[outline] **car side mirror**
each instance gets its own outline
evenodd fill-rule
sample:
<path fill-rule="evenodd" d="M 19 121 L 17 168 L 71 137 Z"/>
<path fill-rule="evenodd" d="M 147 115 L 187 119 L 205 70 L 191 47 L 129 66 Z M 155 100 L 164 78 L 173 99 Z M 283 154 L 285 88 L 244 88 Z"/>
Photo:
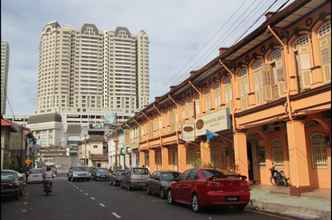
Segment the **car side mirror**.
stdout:
<path fill-rule="evenodd" d="M 154 179 L 159 181 L 160 179 L 160 177 L 156 176 L 155 175 Z"/>

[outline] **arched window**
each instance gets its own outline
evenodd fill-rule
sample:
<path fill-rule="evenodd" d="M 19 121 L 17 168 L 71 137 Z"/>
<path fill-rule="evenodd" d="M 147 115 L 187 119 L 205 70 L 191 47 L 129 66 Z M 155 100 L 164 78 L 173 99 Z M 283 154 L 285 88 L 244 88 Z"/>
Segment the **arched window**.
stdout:
<path fill-rule="evenodd" d="M 319 30 L 318 31 L 319 42 L 320 56 L 321 65 L 324 77 L 324 81 L 326 82 L 330 82 L 331 80 L 331 22 L 329 21 L 320 26 Z"/>
<path fill-rule="evenodd" d="M 272 99 L 275 99 L 282 96 L 285 92 L 286 85 L 284 73 L 282 55 L 282 50 L 279 48 L 275 48 L 271 51 L 270 60 L 271 70 L 272 74 L 271 78 L 272 90 Z"/>
<path fill-rule="evenodd" d="M 263 70 L 263 61 L 262 59 L 258 59 L 253 62 L 251 67 L 252 67 L 253 72 L 255 96 L 256 96 L 256 104 L 260 104 L 264 102 L 264 94 L 266 93 L 265 88 L 269 84 L 266 84 Z"/>
<path fill-rule="evenodd" d="M 302 90 L 310 87 L 311 81 L 311 72 L 312 62 L 311 57 L 310 40 L 308 35 L 306 34 L 305 34 L 298 37 L 295 42 L 295 55 L 297 67 L 297 71 L 299 79 L 300 89 Z"/>
<path fill-rule="evenodd" d="M 248 107 L 248 97 L 249 89 L 248 74 L 248 70 L 247 66 L 243 66 L 240 68 L 239 75 L 239 81 L 238 79 L 239 85 L 239 89 L 240 101 L 240 105 L 242 109 Z"/>
<path fill-rule="evenodd" d="M 327 145 L 326 140 L 324 135 L 320 133 L 314 133 L 316 134 L 312 134 L 310 138 L 311 143 L 312 155 L 312 160 L 313 164 L 315 167 L 320 166 L 326 166 L 327 164 L 327 150 L 326 152 Z"/>

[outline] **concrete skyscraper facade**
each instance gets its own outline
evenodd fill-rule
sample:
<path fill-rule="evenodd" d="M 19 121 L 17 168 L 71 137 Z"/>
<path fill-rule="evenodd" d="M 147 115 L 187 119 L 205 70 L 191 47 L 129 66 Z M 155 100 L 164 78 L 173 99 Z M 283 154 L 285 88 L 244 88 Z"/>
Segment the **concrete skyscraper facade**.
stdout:
<path fill-rule="evenodd" d="M 4 115 L 6 110 L 7 92 L 8 77 L 9 59 L 9 46 L 8 42 L 5 41 L 1 41 L 1 115 Z"/>
<path fill-rule="evenodd" d="M 91 113 L 116 112 L 120 120 L 125 120 L 135 112 L 149 103 L 149 42 L 147 34 L 141 30 L 137 35 L 133 35 L 127 28 L 122 27 L 118 27 L 113 31 L 101 31 L 93 24 L 84 24 L 79 31 L 71 27 L 61 26 L 55 21 L 47 24 L 42 30 L 40 44 L 40 56 L 38 82 L 37 113 L 57 112 L 70 114 L 75 113 L 86 114 Z"/>

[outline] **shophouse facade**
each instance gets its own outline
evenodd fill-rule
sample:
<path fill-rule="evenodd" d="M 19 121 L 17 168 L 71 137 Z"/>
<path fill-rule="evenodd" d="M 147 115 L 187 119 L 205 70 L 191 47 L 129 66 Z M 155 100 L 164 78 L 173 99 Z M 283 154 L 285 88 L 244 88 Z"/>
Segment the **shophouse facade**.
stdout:
<path fill-rule="evenodd" d="M 190 77 L 176 86 L 171 86 L 168 93 L 160 97 L 129 119 L 126 124 L 129 130 L 139 129 L 139 165 L 146 165 L 151 170 L 175 170 L 182 171 L 195 166 L 215 167 L 226 172 L 235 172 L 247 176 L 252 184 L 271 185 L 270 170 L 273 166 L 284 171 L 290 182 L 290 193 L 297 194 L 317 188 L 331 188 L 331 144 L 330 140 L 331 102 L 331 27 L 330 19 L 332 4 L 328 1 L 297 0 L 278 12 L 266 14 L 266 21 L 255 30 L 230 48 L 220 48 L 220 55 L 198 70 L 192 71 Z M 217 135 L 213 140 L 207 140 L 207 130 Z"/>

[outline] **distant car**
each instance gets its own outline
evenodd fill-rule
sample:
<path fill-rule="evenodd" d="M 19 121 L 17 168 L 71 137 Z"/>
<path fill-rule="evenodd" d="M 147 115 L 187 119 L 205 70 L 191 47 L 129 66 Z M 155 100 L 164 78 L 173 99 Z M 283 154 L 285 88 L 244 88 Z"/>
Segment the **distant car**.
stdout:
<path fill-rule="evenodd" d="M 85 180 L 89 181 L 91 178 L 91 174 L 88 169 L 87 167 L 71 167 L 68 172 L 67 177 L 69 181 L 84 180 Z"/>
<path fill-rule="evenodd" d="M 30 170 L 28 178 L 28 183 L 41 183 L 43 181 L 43 177 L 42 172 L 43 174 L 43 169 L 41 168 L 34 168 Z"/>
<path fill-rule="evenodd" d="M 117 186 L 119 186 L 121 181 L 124 176 L 125 172 L 125 170 L 117 170 L 113 172 L 110 176 L 110 185 Z"/>
<path fill-rule="evenodd" d="M 19 175 L 19 173 L 15 171 L 13 173 L 13 170 L 1 170 L 1 197 L 14 197 L 17 199 L 18 199 L 23 195 L 25 186 L 24 179 L 23 175 Z"/>
<path fill-rule="evenodd" d="M 135 188 L 144 189 L 146 186 L 147 181 L 150 175 L 149 172 L 150 171 L 146 168 L 142 168 L 139 167 L 135 168 L 131 168 L 127 170 L 126 171 L 120 183 L 121 188 L 126 188 L 129 190 L 131 190 Z"/>
<path fill-rule="evenodd" d="M 175 171 L 155 171 L 147 181 L 146 190 L 148 194 L 155 194 L 159 195 L 162 199 L 166 198 L 167 192 L 168 191 L 171 184 L 175 179 L 179 177 L 180 173 Z"/>
<path fill-rule="evenodd" d="M 109 181 L 110 177 L 108 169 L 104 168 L 96 168 L 94 172 L 92 173 L 90 174 L 92 174 L 92 178 L 97 181 L 100 180 Z"/>
<path fill-rule="evenodd" d="M 180 178 L 176 179 L 176 182 L 173 182 L 167 194 L 168 203 L 178 202 L 190 205 L 193 211 L 196 212 L 200 211 L 203 207 L 212 206 L 236 206 L 239 210 L 243 210 L 250 200 L 250 196 L 249 185 L 243 176 L 237 175 L 226 175 L 219 170 L 209 169 L 189 169 L 182 174 Z"/>

